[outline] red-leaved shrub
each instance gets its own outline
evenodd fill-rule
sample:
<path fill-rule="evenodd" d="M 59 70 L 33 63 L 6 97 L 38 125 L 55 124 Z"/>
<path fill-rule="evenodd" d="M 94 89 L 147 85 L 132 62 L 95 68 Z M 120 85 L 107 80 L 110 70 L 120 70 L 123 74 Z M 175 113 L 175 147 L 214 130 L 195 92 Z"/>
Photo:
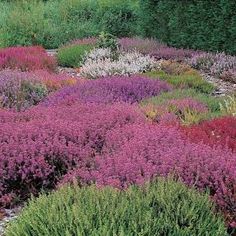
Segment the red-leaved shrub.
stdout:
<path fill-rule="evenodd" d="M 217 146 L 226 147 L 230 148 L 233 152 L 236 152 L 236 118 L 234 117 L 222 117 L 224 118 L 219 118 L 208 121 L 202 122 L 201 124 L 192 126 L 193 127 L 186 127 L 183 129 L 184 131 L 190 139 L 194 142 L 202 142 L 211 146 Z"/>
<path fill-rule="evenodd" d="M 12 47 L 0 49 L 0 70 L 3 69 L 17 69 L 23 71 L 29 71 L 45 69 L 50 71 L 54 71 L 56 68 L 56 60 L 51 56 L 47 55 L 45 49 L 40 46 L 31 46 L 29 47 Z"/>

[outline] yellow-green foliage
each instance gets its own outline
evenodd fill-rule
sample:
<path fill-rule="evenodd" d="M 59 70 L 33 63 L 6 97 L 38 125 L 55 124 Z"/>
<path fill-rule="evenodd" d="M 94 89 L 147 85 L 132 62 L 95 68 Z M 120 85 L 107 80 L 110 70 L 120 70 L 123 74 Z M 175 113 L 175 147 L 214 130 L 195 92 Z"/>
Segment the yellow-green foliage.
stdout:
<path fill-rule="evenodd" d="M 227 115 L 231 115 L 236 116 L 236 95 L 232 95 L 234 96 L 228 96 L 228 98 L 223 101 L 225 102 L 221 103 L 220 102 L 220 106 L 222 113 L 223 113 Z"/>
<path fill-rule="evenodd" d="M 168 74 L 165 72 L 161 70 L 159 71 L 153 71 L 145 73 L 145 75 L 151 78 L 156 79 L 160 79 L 165 80 L 171 84 L 176 88 L 182 88 L 180 89 L 187 88 L 191 88 L 196 90 L 196 91 L 208 94 L 212 93 L 214 89 L 214 86 L 203 79 L 200 74 L 195 71 L 196 70 L 189 71 L 180 75 L 174 75 Z"/>
<path fill-rule="evenodd" d="M 56 192 L 48 195 L 42 195 L 37 199 L 33 199 L 23 211 L 17 220 L 13 222 L 7 230 L 6 236 L 73 236 L 135 236 L 139 235 L 154 236 L 168 235 L 175 236 L 202 236 L 206 235 L 222 236 L 226 235 L 226 231 L 222 217 L 212 212 L 215 210 L 209 200 L 208 195 L 203 195 L 182 185 L 171 180 L 165 181 L 159 178 L 156 182 L 140 187 L 131 186 L 127 191 L 116 190 L 109 187 L 98 189 L 94 186 L 80 189 L 77 187 L 65 187 Z"/>

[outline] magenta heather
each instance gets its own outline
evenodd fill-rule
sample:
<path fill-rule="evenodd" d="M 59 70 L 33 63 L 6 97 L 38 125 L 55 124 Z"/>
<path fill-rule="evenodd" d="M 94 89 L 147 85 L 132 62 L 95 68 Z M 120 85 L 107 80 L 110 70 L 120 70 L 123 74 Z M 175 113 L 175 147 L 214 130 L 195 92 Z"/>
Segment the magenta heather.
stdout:
<path fill-rule="evenodd" d="M 147 78 L 143 76 L 139 76 L 135 75 L 130 77 L 120 76 L 108 77 L 97 80 L 84 82 L 75 86 L 63 89 L 49 97 L 44 103 L 44 105 L 49 106 L 56 105 L 61 103 L 66 104 L 70 104 L 78 101 L 88 103 L 107 103 L 122 102 L 133 103 L 138 102 L 145 98 L 156 96 L 163 92 L 171 91 L 171 86 L 164 81 L 158 80 L 154 80 Z"/>
<path fill-rule="evenodd" d="M 23 71 L 29 71 L 45 69 L 50 71 L 54 71 L 56 68 L 56 60 L 52 57 L 47 55 L 45 49 L 40 46 L 31 46 L 29 47 L 12 47 L 0 49 L 0 70 L 3 69 L 17 69 Z"/>
<path fill-rule="evenodd" d="M 145 119 L 139 110 L 131 105 L 119 104 L 111 106 L 99 105 L 83 105 L 75 104 L 74 106 L 53 108 L 49 109 L 45 108 L 35 108 L 26 112 L 15 113 L 5 112 L 1 116 L 4 121 L 1 125 L 0 130 L 0 174 L 2 177 L 0 180 L 0 204 L 11 204 L 8 202 L 3 202 L 7 199 L 23 199 L 28 197 L 32 193 L 37 194 L 41 188 L 47 189 L 52 188 L 59 179 L 71 169 L 77 167 L 83 167 L 90 168 L 93 162 L 94 157 L 102 151 L 105 140 L 104 138 L 107 132 L 112 129 L 117 127 L 121 127 L 126 124 L 137 122 L 144 122 Z M 8 115 L 10 119 L 7 119 Z"/>
<path fill-rule="evenodd" d="M 235 196 L 236 186 L 236 172 L 235 168 L 236 162 L 236 155 L 226 149 L 210 147 L 201 143 L 192 143 L 183 137 L 176 128 L 170 127 L 139 124 L 132 124 L 111 131 L 107 133 L 106 145 L 103 149 L 103 156 L 96 156 L 96 162 L 94 170 L 87 171 L 83 168 L 76 169 L 65 176 L 62 182 L 73 181 L 77 178 L 82 183 L 95 182 L 99 185 L 110 185 L 120 188 L 126 188 L 132 184 L 141 184 L 150 179 L 157 176 L 165 176 L 172 175 L 184 182 L 187 186 L 195 187 L 202 191 L 210 190 L 210 194 L 217 205 L 218 209 L 224 212 L 229 222 L 235 218 L 236 206 L 236 200 Z"/>

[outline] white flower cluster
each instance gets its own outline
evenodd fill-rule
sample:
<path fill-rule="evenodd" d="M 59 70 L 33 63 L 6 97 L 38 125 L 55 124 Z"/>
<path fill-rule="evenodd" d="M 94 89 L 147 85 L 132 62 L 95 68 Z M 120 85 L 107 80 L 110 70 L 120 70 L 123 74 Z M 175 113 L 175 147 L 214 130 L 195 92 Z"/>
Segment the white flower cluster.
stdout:
<path fill-rule="evenodd" d="M 94 50 L 88 52 L 85 56 L 85 60 L 88 61 L 92 60 L 93 61 L 104 60 L 108 58 L 112 58 L 112 52 L 110 48 L 97 48 L 93 49 Z"/>
<path fill-rule="evenodd" d="M 159 68 L 159 63 L 155 61 L 155 59 L 149 56 L 145 56 L 137 52 L 122 53 L 118 56 L 117 60 L 112 60 L 112 53 L 107 49 L 96 49 L 89 53 L 86 58 L 84 64 L 81 68 L 81 76 L 92 79 L 97 79 L 95 78 L 116 75 L 125 75 L 129 76 L 129 75 L 148 71 Z"/>

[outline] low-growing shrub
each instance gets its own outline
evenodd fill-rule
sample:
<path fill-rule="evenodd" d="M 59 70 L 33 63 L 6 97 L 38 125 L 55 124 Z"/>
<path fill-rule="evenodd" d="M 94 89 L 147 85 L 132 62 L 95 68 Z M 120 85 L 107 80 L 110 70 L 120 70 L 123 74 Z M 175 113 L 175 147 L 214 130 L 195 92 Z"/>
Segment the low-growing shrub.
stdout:
<path fill-rule="evenodd" d="M 84 57 L 85 58 L 85 62 L 88 61 L 96 61 L 103 60 L 111 58 L 113 58 L 113 53 L 110 48 L 96 48 L 86 53 Z"/>
<path fill-rule="evenodd" d="M 135 122 L 140 123 L 144 122 L 145 118 L 141 112 L 133 106 L 122 104 L 108 106 L 96 104 L 84 105 L 75 104 L 72 106 L 58 106 L 50 109 L 38 107 L 25 112 L 13 113 L 0 111 L 1 122 L 0 133 L 0 206 L 8 206 L 28 197 L 32 194 L 36 194 L 43 188 L 44 190 L 53 188 L 59 179 L 70 170 L 76 167 L 88 169 L 93 168 L 94 157 L 102 152 L 103 147 L 105 143 L 105 136 L 108 131 L 117 127 L 121 127 L 126 124 Z"/>
<path fill-rule="evenodd" d="M 183 63 L 179 63 L 174 61 L 163 60 L 161 63 L 161 70 L 162 70 L 166 73 L 172 75 L 179 75 L 187 73 L 194 73 L 194 72 L 189 65 Z"/>
<path fill-rule="evenodd" d="M 149 104 L 143 108 L 144 111 L 147 117 L 150 118 L 155 121 L 165 123 L 170 123 L 170 115 L 172 118 L 172 122 L 175 121 L 174 123 L 178 123 L 178 121 L 185 125 L 195 124 L 198 123 L 205 118 L 206 114 L 208 113 L 208 109 L 207 106 L 191 98 L 184 98 L 182 99 L 171 99 L 166 101 L 162 103 L 162 105 L 157 106 L 149 105 Z"/>
<path fill-rule="evenodd" d="M 227 71 L 223 71 L 220 75 L 220 78 L 226 81 L 233 82 L 231 83 L 236 83 L 236 67 L 233 69 L 231 69 Z"/>
<path fill-rule="evenodd" d="M 202 122 L 201 124 L 190 127 L 185 129 L 185 133 L 190 137 L 193 142 L 202 142 L 211 146 L 216 146 L 227 147 L 231 149 L 231 150 L 235 152 L 236 150 L 236 118 L 232 117 L 221 117 L 223 118 L 219 118 L 208 121 Z"/>
<path fill-rule="evenodd" d="M 43 84 L 36 80 L 26 74 L 18 72 L 4 71 L 0 71 L 0 107 L 12 109 L 17 110 L 17 111 L 26 109 L 30 106 L 38 104 L 48 93 L 47 87 Z"/>
<path fill-rule="evenodd" d="M 235 191 L 236 171 L 235 173 L 236 157 L 227 147 L 211 147 L 202 143 L 194 143 L 190 141 L 174 127 L 159 125 L 132 124 L 123 127 L 119 129 L 115 129 L 107 133 L 106 137 L 107 139 L 105 147 L 103 149 L 103 156 L 97 156 L 94 170 L 89 172 L 78 169 L 73 171 L 65 176 L 63 183 L 77 179 L 80 184 L 95 181 L 99 186 L 104 185 L 110 185 L 120 188 L 125 188 L 133 184 L 141 184 L 150 179 L 157 176 L 164 176 L 173 175 L 187 185 L 192 186 L 202 191 L 209 191 L 211 197 L 217 205 L 217 209 L 222 211 L 226 218 L 227 222 L 232 223 L 235 221 L 236 204 Z"/>
<path fill-rule="evenodd" d="M 48 56 L 46 52 L 42 47 L 38 46 L 33 46 L 35 47 L 15 47 L 0 49 L 0 70 L 5 69 L 17 69 L 23 71 L 28 71 L 45 69 L 50 71 L 54 71 L 56 68 L 56 62 L 54 58 L 50 56 Z"/>
<path fill-rule="evenodd" d="M 199 92 L 205 93 L 208 94 L 212 93 L 214 89 L 214 86 L 203 79 L 200 74 L 196 73 L 196 71 L 194 71 L 190 73 L 187 72 L 187 73 L 179 75 L 172 75 L 168 74 L 163 71 L 153 71 L 145 73 L 146 76 L 156 79 L 157 78 L 165 80 L 176 88 L 182 88 L 180 89 L 187 88 L 192 88 Z"/>
<path fill-rule="evenodd" d="M 103 32 L 102 31 L 98 37 L 97 44 L 98 49 L 99 48 L 109 48 L 112 52 L 113 50 L 113 52 L 118 50 L 118 43 L 117 38 L 113 35 L 109 33 Z"/>
<path fill-rule="evenodd" d="M 95 79 L 101 77 L 116 75 L 128 75 L 140 73 L 152 70 L 154 68 L 159 68 L 159 63 L 155 61 L 152 57 L 148 56 L 143 56 L 142 54 L 135 52 L 132 52 L 128 53 L 121 53 L 115 61 L 114 58 L 108 58 L 102 59 L 98 58 L 97 60 L 89 59 L 85 60 L 85 63 L 82 65 L 81 70 L 81 76 L 91 79 Z"/>
<path fill-rule="evenodd" d="M 162 59 L 169 60 L 174 60 L 179 61 L 181 62 L 186 60 L 186 58 L 191 58 L 196 52 L 192 50 L 183 49 L 179 49 L 172 47 L 168 47 L 164 46 L 162 47 L 161 47 L 157 50 L 150 53 L 150 57 L 151 56 L 158 60 Z"/>
<path fill-rule="evenodd" d="M 85 54 L 90 51 L 94 47 L 93 45 L 85 44 L 73 44 L 71 45 L 65 46 L 59 49 L 58 52 L 57 56 L 58 62 L 60 66 L 71 67 L 80 67 L 84 59 Z"/>
<path fill-rule="evenodd" d="M 71 104 L 76 102 L 95 103 L 107 103 L 122 102 L 133 103 L 138 102 L 145 98 L 159 95 L 164 92 L 170 91 L 172 87 L 164 81 L 158 80 L 152 80 L 143 76 L 136 76 L 134 75 L 130 77 L 121 76 L 107 77 L 97 80 L 88 81 L 84 83 L 80 84 L 76 86 L 65 88 L 48 97 L 42 105 L 51 106 L 61 104 Z"/>
<path fill-rule="evenodd" d="M 236 67 L 236 58 L 235 56 L 227 55 L 223 53 L 215 53 L 217 54 L 209 53 L 199 53 L 194 56 L 189 60 L 189 64 L 193 67 L 197 69 L 202 70 L 215 76 L 221 77 L 227 80 L 234 82 L 235 75 L 234 71 Z"/>
<path fill-rule="evenodd" d="M 226 115 L 229 115 L 236 116 L 236 95 L 232 95 L 234 96 L 228 96 L 227 99 L 224 100 L 224 103 L 220 103 L 221 112 Z"/>
<path fill-rule="evenodd" d="M 42 100 L 51 92 L 63 87 L 64 86 L 76 83 L 76 81 L 70 78 L 65 75 L 60 75 L 52 74 L 46 71 L 24 72 L 5 70 L 0 71 L 0 107 L 5 108 L 16 110 L 18 111 L 23 110 L 33 105 L 36 105 Z"/>
<path fill-rule="evenodd" d="M 49 195 L 42 195 L 37 199 L 32 199 L 16 221 L 12 223 L 7 230 L 6 236 L 36 235 L 89 235 L 93 236 L 116 235 L 174 235 L 183 236 L 191 235 L 195 236 L 202 235 L 211 235 L 220 236 L 227 235 L 222 217 L 213 213 L 214 208 L 206 195 L 199 194 L 194 190 L 189 189 L 179 183 L 169 180 L 159 179 L 152 183 L 146 184 L 142 187 L 131 187 L 126 191 L 118 191 L 108 187 L 100 189 L 93 187 L 82 188 L 74 187 L 65 187 Z"/>
<path fill-rule="evenodd" d="M 160 94 L 161 95 L 153 97 L 146 99 L 144 99 L 141 103 L 141 105 L 146 105 L 150 104 L 156 106 L 163 105 L 167 100 L 176 99 L 192 98 L 206 105 L 211 113 L 216 115 L 220 114 L 221 109 L 219 104 L 223 102 L 223 98 L 210 96 L 196 91 L 197 90 L 191 89 L 176 89 L 169 92 Z"/>
<path fill-rule="evenodd" d="M 159 48 L 163 46 L 164 45 L 160 43 L 156 40 L 152 39 L 144 39 L 136 37 L 137 38 L 130 38 L 126 37 L 118 40 L 120 48 L 122 51 L 129 52 L 136 51 L 145 55 L 150 54 L 154 51 L 158 50 Z"/>

